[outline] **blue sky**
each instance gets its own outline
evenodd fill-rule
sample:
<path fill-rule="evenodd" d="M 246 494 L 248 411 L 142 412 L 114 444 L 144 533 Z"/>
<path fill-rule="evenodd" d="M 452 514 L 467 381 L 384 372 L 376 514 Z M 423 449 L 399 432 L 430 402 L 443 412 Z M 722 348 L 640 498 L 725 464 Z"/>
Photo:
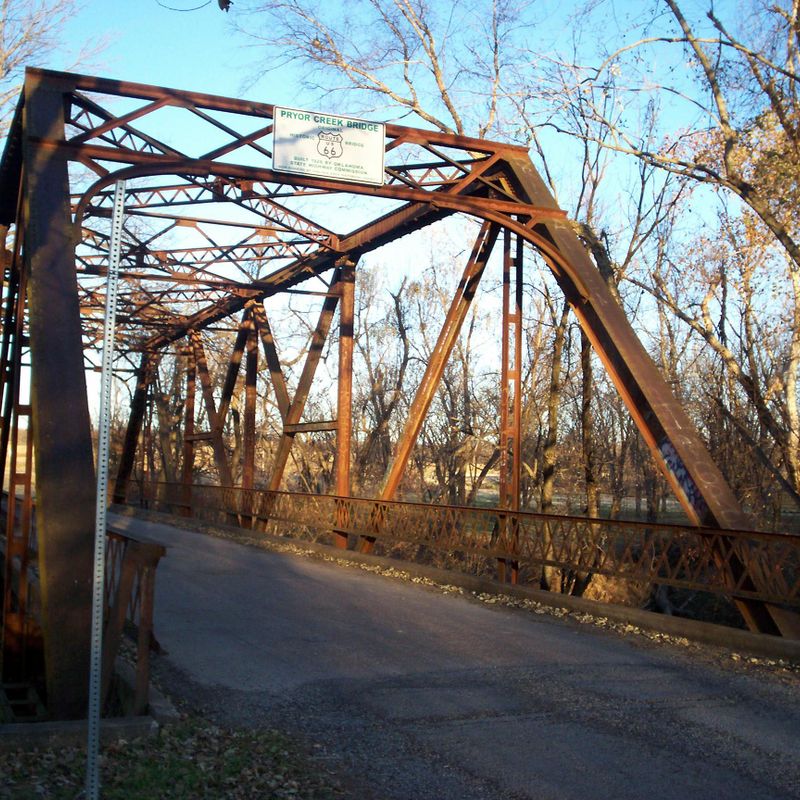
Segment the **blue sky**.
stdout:
<path fill-rule="evenodd" d="M 67 43 L 73 51 L 79 50 L 86 41 L 99 42 L 108 37 L 108 45 L 79 71 L 125 80 L 253 99 L 287 105 L 298 104 L 296 88 L 283 72 L 280 80 L 262 80 L 254 86 L 247 80 L 255 54 L 232 29 L 229 16 L 219 10 L 216 0 L 202 9 L 191 12 L 170 11 L 158 5 L 157 0 L 87 0 L 67 29 Z M 164 4 L 187 8 L 199 5 L 204 0 L 161 0 Z M 48 56 L 48 66 L 64 67 L 64 56 L 54 53 Z"/>

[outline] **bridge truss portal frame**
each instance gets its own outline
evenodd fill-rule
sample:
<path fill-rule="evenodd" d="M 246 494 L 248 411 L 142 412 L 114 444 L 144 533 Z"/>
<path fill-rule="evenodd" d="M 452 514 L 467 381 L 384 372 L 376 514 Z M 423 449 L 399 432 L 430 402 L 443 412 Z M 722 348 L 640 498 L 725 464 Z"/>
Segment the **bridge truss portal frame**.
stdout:
<path fill-rule="evenodd" d="M 377 500 L 392 501 L 495 242 L 503 247 L 503 291 L 501 405 L 501 507 L 519 511 L 523 246 L 534 248 L 548 266 L 627 407 L 663 475 L 694 525 L 722 529 L 748 529 L 748 520 L 692 424 L 636 336 L 624 312 L 522 147 L 387 124 L 385 184 L 374 186 L 274 172 L 270 164 L 273 105 L 72 74 L 29 69 L 0 170 L 0 221 L 12 234 L 13 246 L 6 253 L 0 373 L 3 381 L 0 457 L 11 473 L 11 493 L 22 494 L 22 504 L 8 503 L 3 643 L 6 665 L 18 659 L 32 633 L 26 588 L 35 534 L 41 601 L 41 629 L 51 714 L 76 717 L 84 713 L 88 650 L 94 487 L 91 430 L 84 369 L 100 342 L 110 212 L 115 181 L 126 180 L 126 214 L 162 228 L 146 235 L 129 227 L 122 261 L 117 346 L 134 365 L 137 381 L 115 491 L 118 500 L 125 497 L 147 408 L 148 387 L 160 354 L 175 346 L 188 362 L 183 461 L 185 497 L 191 498 L 191 466 L 198 442 L 210 444 L 222 487 L 234 483 L 221 437 L 242 360 L 245 364 L 243 489 L 253 489 L 256 371 L 262 350 L 284 427 L 268 490 L 277 492 L 296 435 L 313 430 L 334 430 L 337 438 L 336 496 L 350 497 L 350 464 L 354 283 L 359 258 L 377 247 L 457 213 L 478 219 L 480 229 Z M 263 300 L 331 274 L 298 388 L 290 397 Z M 304 422 L 304 408 L 337 306 L 339 310 L 338 419 Z M 391 210 L 348 232 L 334 232 L 301 209 L 340 192 L 391 202 Z M 235 319 L 236 340 L 219 401 L 212 390 L 201 332 Z M 735 601 L 752 630 L 786 634 L 794 623 L 785 610 L 746 591 Z M 251 221 L 200 218 L 193 210 L 230 204 Z M 180 138 L 192 126 L 204 126 L 216 136 L 214 148 L 195 153 L 192 136 Z M 204 238 L 201 245 L 164 247 L 168 231 L 190 229 Z M 194 431 L 194 399 L 198 381 L 211 429 Z M 261 265 L 256 278 L 219 269 L 246 261 Z M 742 586 L 742 564 L 726 555 L 733 585 Z M 34 486 L 31 453 L 35 454 L 36 532 L 32 525 Z M 29 398 L 22 374 L 30 366 Z M 230 230 L 224 241 L 208 231 Z"/>

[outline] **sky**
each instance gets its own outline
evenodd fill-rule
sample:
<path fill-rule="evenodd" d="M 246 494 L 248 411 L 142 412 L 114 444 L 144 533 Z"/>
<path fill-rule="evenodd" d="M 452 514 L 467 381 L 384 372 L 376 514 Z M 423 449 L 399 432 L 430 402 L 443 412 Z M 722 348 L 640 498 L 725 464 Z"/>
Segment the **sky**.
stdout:
<path fill-rule="evenodd" d="M 171 11 L 160 6 L 156 0 L 86 0 L 81 11 L 67 27 L 67 44 L 77 52 L 86 41 L 97 43 L 107 40 L 106 47 L 78 71 L 131 81 L 275 103 L 281 105 L 298 105 L 297 88 L 285 70 L 278 76 L 253 83 L 249 79 L 257 53 L 232 30 L 230 15 L 220 11 L 216 0 L 206 7 L 190 12 Z M 166 5 L 188 8 L 201 4 L 205 0 L 161 0 Z M 63 66 L 63 57 L 53 52 L 48 58 L 53 66 Z M 235 5 L 230 13 L 235 14 Z"/>

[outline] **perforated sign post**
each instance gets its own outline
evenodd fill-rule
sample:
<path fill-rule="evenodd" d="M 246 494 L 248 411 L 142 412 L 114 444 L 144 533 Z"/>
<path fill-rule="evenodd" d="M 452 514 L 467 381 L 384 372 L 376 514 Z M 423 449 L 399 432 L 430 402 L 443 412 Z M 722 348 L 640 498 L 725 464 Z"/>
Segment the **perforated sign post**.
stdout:
<path fill-rule="evenodd" d="M 385 126 L 381 123 L 330 114 L 279 107 L 274 107 L 273 168 L 277 171 L 364 184 L 382 185 L 384 181 Z"/>
<path fill-rule="evenodd" d="M 99 770 L 99 743 L 101 707 L 103 624 L 103 600 L 105 580 L 105 557 L 110 435 L 112 373 L 114 354 L 114 339 L 119 271 L 124 215 L 125 181 L 116 181 L 110 242 L 104 327 L 98 436 L 96 514 L 92 601 L 92 614 L 86 775 L 85 796 L 88 800 L 98 800 L 100 793 Z"/>

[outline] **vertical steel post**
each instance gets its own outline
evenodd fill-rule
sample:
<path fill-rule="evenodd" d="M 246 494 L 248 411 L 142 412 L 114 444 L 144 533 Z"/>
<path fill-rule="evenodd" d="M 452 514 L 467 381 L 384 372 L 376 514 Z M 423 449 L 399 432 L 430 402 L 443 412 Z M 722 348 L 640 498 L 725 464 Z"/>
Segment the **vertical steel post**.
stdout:
<path fill-rule="evenodd" d="M 515 512 L 519 510 L 520 473 L 521 463 L 521 363 L 522 341 L 522 240 L 516 236 L 516 251 L 512 256 L 512 237 L 510 231 L 504 230 L 503 251 L 501 373 L 500 446 L 500 508 Z M 507 564 L 505 559 L 498 559 L 498 580 L 505 581 Z M 511 561 L 511 582 L 516 583 L 518 571 L 517 562 Z M 514 542 L 516 538 L 516 530 L 503 530 L 507 540 Z M 502 524 L 508 524 L 504 516 Z"/>
<path fill-rule="evenodd" d="M 521 475 L 522 461 L 522 360 L 523 318 L 522 314 L 523 292 L 523 239 L 516 237 L 516 256 L 514 262 L 514 372 L 512 376 L 514 394 L 512 408 L 513 429 L 512 450 L 510 508 L 516 513 L 520 508 Z M 517 584 L 519 576 L 519 562 L 515 559 L 511 566 L 511 582 Z M 519 533 L 516 518 L 514 518 L 512 537 L 513 546 L 515 551 L 518 546 Z"/>
<path fill-rule="evenodd" d="M 128 485 L 134 467 L 137 447 L 139 441 L 146 404 L 147 389 L 152 376 L 152 362 L 149 354 L 145 353 L 142 357 L 139 369 L 136 374 L 136 387 L 131 402 L 129 417 L 117 472 L 113 496 L 114 502 L 122 504 L 126 502 Z"/>
<path fill-rule="evenodd" d="M 125 194 L 125 181 L 118 181 L 115 187 L 106 296 L 103 343 L 96 474 L 97 482 L 95 523 L 90 672 L 88 720 L 86 796 L 89 800 L 99 799 L 99 736 L 101 705 L 105 571 L 105 558 L 108 496 L 108 475 L 110 442 L 111 394 L 118 281 Z"/>
<path fill-rule="evenodd" d="M 39 142 L 64 140 L 66 80 L 56 87 L 48 86 L 46 76 L 34 72 L 26 74 L 23 119 L 23 152 L 26 181 L 24 211 L 26 221 L 23 254 L 27 274 L 31 373 L 31 399 L 36 475 L 38 558 L 41 593 L 48 711 L 53 719 L 78 718 L 86 714 L 89 664 L 92 596 L 92 539 L 95 487 L 91 429 L 84 370 L 80 305 L 74 260 L 74 245 L 66 155 L 56 149 L 41 146 Z"/>
<path fill-rule="evenodd" d="M 4 414 L 3 418 L 4 452 L 10 443 L 10 457 L 6 463 L 5 452 L 2 464 L 8 463 L 9 473 L 8 507 L 6 516 L 5 537 L 6 542 L 5 555 L 2 639 L 2 664 L 4 680 L 19 681 L 28 679 L 28 599 L 30 548 L 33 497 L 32 492 L 32 429 L 29 404 L 22 402 L 22 346 L 24 330 L 26 281 L 24 273 L 18 276 L 18 282 L 9 280 L 9 305 L 13 305 L 10 328 L 6 332 L 10 339 L 6 362 Z M 20 502 L 17 496 L 19 487 L 23 490 Z"/>
<path fill-rule="evenodd" d="M 242 488 L 246 490 L 254 489 L 255 467 L 257 378 L 258 364 L 258 343 L 255 323 L 251 315 L 248 315 L 247 324 L 246 356 L 245 371 L 245 402 L 243 426 L 243 455 Z M 244 505 L 242 509 L 242 523 L 244 527 L 252 527 L 253 523 L 252 515 L 253 501 L 249 492 L 244 492 Z"/>
<path fill-rule="evenodd" d="M 515 354 L 514 395 L 513 413 L 516 438 L 514 444 L 512 471 L 512 486 L 513 510 L 519 510 L 520 502 L 522 455 L 522 369 L 523 347 L 523 273 L 524 241 L 518 236 L 516 241 L 517 247 L 515 263 L 515 319 L 514 342 Z"/>
<path fill-rule="evenodd" d="M 195 447 L 194 443 L 195 423 L 196 370 L 192 351 L 190 347 L 186 352 L 187 365 L 186 374 L 186 387 L 182 465 L 182 516 L 192 516 L 192 491 Z"/>
<path fill-rule="evenodd" d="M 14 394 L 11 361 L 13 348 L 20 346 L 15 334 L 16 327 L 15 318 L 18 296 L 24 297 L 25 289 L 21 288 L 22 274 L 21 248 L 24 236 L 23 189 L 25 177 L 21 174 L 15 221 L 14 241 L 10 262 L 3 267 L 4 280 L 3 285 L 4 292 L 3 296 L 4 306 L 2 343 L 0 347 L 0 394 L 2 398 L 2 427 L 0 431 L 0 475 L 4 475 L 5 471 L 9 439 L 11 412 Z"/>
<path fill-rule="evenodd" d="M 340 497 L 349 497 L 351 490 L 352 395 L 354 318 L 355 264 L 347 264 L 343 266 L 340 284 L 341 292 L 337 407 L 336 448 L 336 494 Z M 335 530 L 334 545 L 339 548 L 346 549 L 348 541 L 347 533 L 342 530 Z M 344 507 L 340 505 L 337 524 L 344 528 L 346 521 Z"/>

